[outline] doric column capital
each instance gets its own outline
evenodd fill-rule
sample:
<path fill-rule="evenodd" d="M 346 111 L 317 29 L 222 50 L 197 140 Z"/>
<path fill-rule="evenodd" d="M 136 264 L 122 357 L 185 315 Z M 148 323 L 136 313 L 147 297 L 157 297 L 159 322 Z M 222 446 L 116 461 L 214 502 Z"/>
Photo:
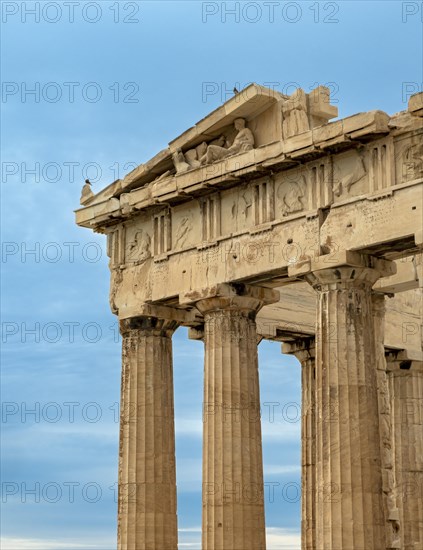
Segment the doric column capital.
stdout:
<path fill-rule="evenodd" d="M 423 352 L 419 351 L 414 352 L 407 350 L 392 350 L 385 350 L 385 354 L 387 367 L 387 371 L 396 375 L 407 375 L 410 371 L 415 372 L 423 372 Z"/>
<path fill-rule="evenodd" d="M 394 275 L 396 272 L 396 266 L 395 262 L 356 252 L 347 250 L 341 250 L 332 254 L 324 255 L 313 259 L 307 256 L 288 268 L 288 273 L 290 277 L 303 278 L 311 284 L 316 290 L 323 289 L 336 288 L 335 284 L 345 288 L 360 286 L 372 286 L 379 278 Z"/>
<path fill-rule="evenodd" d="M 261 287 L 246 285 L 242 283 L 232 283 L 230 284 L 220 284 L 205 288 L 188 292 L 180 296 L 180 303 L 184 305 L 194 305 L 203 315 L 212 311 L 227 310 L 233 310 L 250 312 L 254 315 L 264 306 L 279 301 L 279 292 L 272 289 Z"/>
<path fill-rule="evenodd" d="M 200 341 L 204 341 L 204 323 L 203 325 L 196 327 L 190 327 L 188 331 L 188 338 L 192 340 Z"/>
<path fill-rule="evenodd" d="M 129 308 L 120 308 L 119 313 L 119 321 L 123 321 L 140 318 L 156 318 L 171 322 L 172 321 L 176 322 L 178 325 L 193 326 L 197 325 L 202 321 L 198 319 L 199 315 L 194 309 L 189 310 L 181 309 L 175 307 L 159 304 L 145 303 L 141 303 Z"/>
<path fill-rule="evenodd" d="M 156 317 L 137 316 L 135 317 L 124 319 L 119 321 L 120 332 L 123 337 L 127 337 L 133 335 L 143 334 L 147 336 L 151 335 L 158 336 L 171 337 L 180 324 L 176 320 L 160 319 Z"/>
<path fill-rule="evenodd" d="M 310 283 L 317 291 L 340 290 L 348 290 L 353 288 L 358 289 L 371 289 L 372 285 L 381 277 L 380 272 L 372 268 L 362 267 L 341 266 L 341 267 L 330 268 L 321 269 L 311 272 L 304 277 L 306 281 Z"/>
<path fill-rule="evenodd" d="M 202 318 L 195 309 L 189 310 L 180 309 L 173 307 L 156 304 L 145 303 L 138 305 L 130 311 L 126 310 L 119 314 L 120 331 L 122 335 L 128 335 L 132 330 L 143 331 L 161 336 L 171 336 L 178 327 L 182 325 L 187 326 L 197 326 L 202 323 Z"/>
<path fill-rule="evenodd" d="M 290 355 L 295 355 L 301 364 L 310 359 L 315 359 L 315 337 L 305 337 L 296 340 L 292 342 L 282 342 L 282 353 Z"/>

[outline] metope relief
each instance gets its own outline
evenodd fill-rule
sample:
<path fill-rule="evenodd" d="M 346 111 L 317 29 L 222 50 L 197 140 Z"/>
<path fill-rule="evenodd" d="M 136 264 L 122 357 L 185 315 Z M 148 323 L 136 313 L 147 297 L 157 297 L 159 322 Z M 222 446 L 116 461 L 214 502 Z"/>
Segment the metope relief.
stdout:
<path fill-rule="evenodd" d="M 335 200 L 341 198 L 343 199 L 361 194 L 366 193 L 368 188 L 367 171 L 365 160 L 365 150 L 351 151 L 341 157 L 334 162 L 333 173 L 333 180 L 332 189 Z"/>
<path fill-rule="evenodd" d="M 422 142 L 409 145 L 404 148 L 402 159 L 402 182 L 412 181 L 420 179 L 423 177 L 423 140 Z"/>
<path fill-rule="evenodd" d="M 291 176 L 285 179 L 278 185 L 277 196 L 280 207 L 280 212 L 283 218 L 293 214 L 305 210 L 307 207 L 307 186 L 305 174 L 297 173 L 295 176 Z"/>
<path fill-rule="evenodd" d="M 125 264 L 140 264 L 144 262 L 151 257 L 151 237 L 145 230 L 141 229 L 135 232 L 135 234 L 133 238 L 126 243 L 125 254 Z"/>
<path fill-rule="evenodd" d="M 191 216 L 188 215 L 181 218 L 175 229 L 175 233 L 174 246 L 175 249 L 181 249 L 186 246 L 189 235 L 192 230 L 192 221 Z"/>

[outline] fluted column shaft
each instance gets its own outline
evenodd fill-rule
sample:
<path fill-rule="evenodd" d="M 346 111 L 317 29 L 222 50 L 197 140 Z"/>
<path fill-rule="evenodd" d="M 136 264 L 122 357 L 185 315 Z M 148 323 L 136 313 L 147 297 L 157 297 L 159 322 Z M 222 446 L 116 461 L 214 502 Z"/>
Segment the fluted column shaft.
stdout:
<path fill-rule="evenodd" d="M 314 338 L 309 338 L 291 343 L 283 344 L 283 353 L 294 354 L 301 364 L 301 472 L 301 550 L 316 550 L 315 528 L 316 524 L 316 433 L 315 394 L 316 390 L 315 381 L 315 349 Z"/>
<path fill-rule="evenodd" d="M 316 441 L 315 408 L 315 359 L 314 348 L 310 347 L 302 352 L 298 357 L 302 366 L 301 372 L 302 386 L 302 408 L 301 431 L 302 448 L 301 452 L 302 458 L 302 517 L 301 521 L 302 531 L 301 537 L 303 550 L 315 550 L 316 546 L 315 537 L 315 530 L 316 518 L 315 514 L 316 478 Z"/>
<path fill-rule="evenodd" d="M 230 298 L 210 298 L 197 303 L 197 308 L 204 314 L 205 328 L 204 333 L 205 349 L 204 392 L 203 496 L 202 550 L 265 550 L 264 498 L 259 383 L 255 315 L 260 306 L 259 301 L 245 297 Z"/>
<path fill-rule="evenodd" d="M 380 438 L 381 450 L 382 483 L 387 549 L 397 549 L 402 548 L 401 538 L 402 534 L 399 515 L 394 462 L 392 423 L 390 390 L 388 382 L 387 367 L 385 356 L 384 339 L 385 315 L 385 295 L 372 293 L 372 307 L 374 326 L 375 348 L 375 360 L 377 381 Z"/>
<path fill-rule="evenodd" d="M 172 334 L 176 327 L 175 323 L 152 318 L 136 318 L 121 322 L 121 330 L 123 339 L 119 463 L 118 532 L 118 550 L 177 550 L 176 480 L 172 358 Z"/>
<path fill-rule="evenodd" d="M 396 480 L 398 486 L 400 519 L 404 550 L 415 550 L 423 548 L 423 364 L 412 361 L 399 361 L 391 362 L 388 355 L 388 375 L 391 394 L 392 420 L 393 426 Z"/>
<path fill-rule="evenodd" d="M 375 346 L 372 313 L 371 288 L 379 276 L 375 269 L 361 267 L 340 267 L 316 271 L 307 275 L 307 279 L 318 292 L 318 305 L 316 335 L 316 456 L 317 463 L 316 482 L 316 550 L 384 550 L 386 541 L 383 509 L 381 455 L 378 414 L 378 398 L 375 356 Z"/>

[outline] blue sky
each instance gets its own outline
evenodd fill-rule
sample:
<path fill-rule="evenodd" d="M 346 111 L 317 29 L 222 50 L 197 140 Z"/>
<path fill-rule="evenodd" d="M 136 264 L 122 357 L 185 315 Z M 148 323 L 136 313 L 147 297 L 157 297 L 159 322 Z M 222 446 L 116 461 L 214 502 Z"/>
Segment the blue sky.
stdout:
<path fill-rule="evenodd" d="M 73 210 L 78 207 L 83 180 L 90 176 L 95 192 L 163 149 L 168 142 L 230 97 L 230 90 L 253 81 L 290 94 L 298 84 L 308 91 L 320 83 L 330 86 L 341 117 L 377 108 L 392 113 L 405 109 L 408 94 L 422 90 L 422 2 L 163 2 L 79 2 L 69 7 L 62 2 L 2 2 L 2 293 L 2 550 L 112 549 L 116 547 L 116 499 L 120 346 L 116 321 L 108 307 L 109 278 L 104 237 L 75 226 Z M 259 347 L 266 492 L 266 517 L 269 549 L 299 549 L 300 507 L 298 492 L 300 480 L 300 369 L 295 359 L 281 355 L 278 343 L 263 342 Z M 174 352 L 178 495 L 180 548 L 200 549 L 201 501 L 201 426 L 203 344 L 188 340 L 186 329 L 179 329 L 174 337 Z"/>

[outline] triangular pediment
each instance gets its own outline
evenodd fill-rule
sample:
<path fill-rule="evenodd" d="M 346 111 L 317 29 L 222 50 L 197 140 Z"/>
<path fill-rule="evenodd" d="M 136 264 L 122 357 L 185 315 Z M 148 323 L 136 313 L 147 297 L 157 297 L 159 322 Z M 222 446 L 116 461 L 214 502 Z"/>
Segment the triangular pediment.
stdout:
<path fill-rule="evenodd" d="M 233 124 L 234 120 L 238 118 L 244 118 L 249 124 L 265 111 L 269 109 L 279 101 L 286 99 L 283 95 L 271 89 L 260 86 L 256 84 L 251 84 L 224 104 L 199 121 L 196 125 L 186 131 L 169 143 L 169 148 L 172 153 L 178 149 L 182 149 L 196 146 L 205 140 L 206 142 L 216 138 L 223 132 L 227 131 Z"/>
<path fill-rule="evenodd" d="M 121 180 L 117 180 L 94 196 L 86 205 L 92 205 L 108 199 L 112 196 L 118 196 L 123 192 L 129 192 L 134 189 L 142 187 L 168 171 L 174 171 L 174 165 L 171 154 L 180 149 L 184 152 L 204 142 L 208 143 L 217 138 L 222 134 L 229 135 L 233 132 L 233 121 L 238 118 L 244 118 L 254 134 L 257 148 L 280 138 L 281 128 L 281 122 L 280 109 L 275 107 L 278 103 L 287 99 L 285 96 L 274 90 L 255 84 L 251 84 L 170 142 L 167 148 L 162 150 L 145 163 L 141 164 Z M 267 117 L 263 114 L 270 110 Z"/>
<path fill-rule="evenodd" d="M 170 142 L 166 148 L 125 176 L 109 185 L 95 195 L 86 185 L 82 195 L 82 208 L 77 211 L 77 218 L 80 225 L 101 227 L 103 223 L 112 223 L 129 218 L 134 213 L 161 205 L 173 205 L 206 195 L 215 190 L 236 186 L 247 180 L 262 177 L 279 170 L 288 170 L 300 163 L 312 161 L 323 156 L 355 147 L 357 143 L 389 133 L 389 115 L 380 111 L 362 113 L 332 122 L 328 121 L 337 116 L 337 108 L 330 104 L 329 89 L 321 86 L 307 94 L 300 88 L 289 97 L 268 88 L 253 84 L 240 92 Z"/>

